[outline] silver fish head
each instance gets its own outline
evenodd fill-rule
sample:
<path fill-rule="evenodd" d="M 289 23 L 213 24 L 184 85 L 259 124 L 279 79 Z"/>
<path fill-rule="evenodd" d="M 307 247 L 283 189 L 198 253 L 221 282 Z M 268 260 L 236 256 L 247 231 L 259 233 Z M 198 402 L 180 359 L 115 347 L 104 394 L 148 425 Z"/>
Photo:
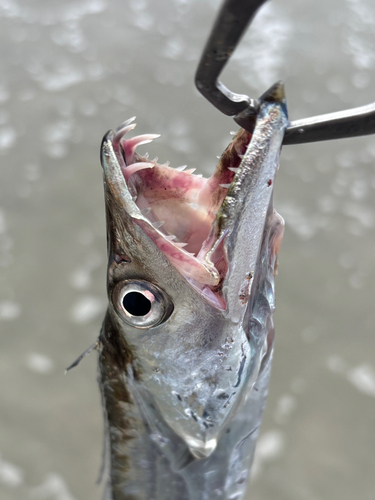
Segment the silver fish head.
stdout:
<path fill-rule="evenodd" d="M 273 211 L 272 194 L 280 150 L 287 121 L 283 84 L 277 84 L 261 98 L 261 105 L 252 134 L 241 129 L 224 152 L 212 177 L 208 179 L 194 175 L 191 171 L 159 164 L 135 153 L 136 146 L 151 141 L 155 136 L 149 135 L 127 138 L 126 134 L 135 127 L 132 119 L 126 122 L 115 132 L 109 131 L 103 140 L 101 154 L 104 177 L 109 262 L 108 269 L 108 287 L 109 307 L 106 319 L 111 338 L 118 338 L 128 352 L 123 375 L 129 385 L 132 398 L 136 400 L 153 432 L 158 434 L 165 424 L 185 442 L 194 458 L 206 458 L 214 451 L 226 425 L 246 400 L 257 378 L 263 359 L 271 353 L 273 334 L 272 314 L 273 302 L 273 283 L 264 285 L 263 275 L 273 271 L 283 232 L 283 220 Z M 269 286 L 269 301 L 256 300 L 261 281 L 263 288 Z"/>

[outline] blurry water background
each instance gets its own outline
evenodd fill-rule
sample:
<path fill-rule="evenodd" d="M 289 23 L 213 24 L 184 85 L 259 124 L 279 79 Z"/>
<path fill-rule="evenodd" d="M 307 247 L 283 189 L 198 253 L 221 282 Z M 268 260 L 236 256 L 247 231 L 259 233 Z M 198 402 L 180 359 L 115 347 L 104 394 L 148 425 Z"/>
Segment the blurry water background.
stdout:
<path fill-rule="evenodd" d="M 106 304 L 105 281 L 106 253 L 104 212 L 99 147 L 104 132 L 137 114 L 138 133 L 161 133 L 148 152 L 175 166 L 186 164 L 209 176 L 236 125 L 206 102 L 193 87 L 193 75 L 220 0 L 0 0 L 0 313 L 1 335 L 0 368 L 0 499 L 5 500 L 100 500 L 102 487 L 95 485 L 101 461 L 102 417 L 96 378 L 96 354 L 92 354 L 75 370 L 64 376 L 64 369 L 97 338 Z M 275 190 L 275 205 L 287 221 L 277 281 L 276 345 L 270 394 L 259 441 L 248 500 L 366 500 L 375 499 L 375 303 L 375 136 L 284 148 Z M 373 0 L 274 0 L 261 10 L 222 78 L 231 90 L 257 97 L 279 78 L 285 81 L 291 120 L 365 104 L 375 100 L 375 5 Z"/>

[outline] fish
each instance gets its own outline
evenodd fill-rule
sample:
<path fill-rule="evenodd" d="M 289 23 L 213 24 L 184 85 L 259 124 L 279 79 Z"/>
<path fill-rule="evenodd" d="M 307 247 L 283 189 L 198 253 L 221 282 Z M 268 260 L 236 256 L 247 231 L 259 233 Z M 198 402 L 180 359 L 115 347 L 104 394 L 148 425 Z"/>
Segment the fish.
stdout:
<path fill-rule="evenodd" d="M 104 496 L 105 500 L 185 500 L 242 499 L 245 493 L 268 389 L 274 338 L 273 314 L 275 307 L 274 279 L 285 223 L 273 206 L 273 190 L 284 133 L 288 123 L 284 86 L 279 82 L 261 96 L 253 132 L 240 129 L 220 158 L 214 174 L 208 179 L 194 174 L 192 169 L 161 164 L 137 153 L 136 148 L 157 138 L 155 134 L 128 137 L 135 126 L 133 118 L 104 136 L 101 148 L 105 199 L 108 258 L 107 287 L 109 304 L 98 341 L 99 376 L 105 422 L 104 471 L 106 482 Z"/>

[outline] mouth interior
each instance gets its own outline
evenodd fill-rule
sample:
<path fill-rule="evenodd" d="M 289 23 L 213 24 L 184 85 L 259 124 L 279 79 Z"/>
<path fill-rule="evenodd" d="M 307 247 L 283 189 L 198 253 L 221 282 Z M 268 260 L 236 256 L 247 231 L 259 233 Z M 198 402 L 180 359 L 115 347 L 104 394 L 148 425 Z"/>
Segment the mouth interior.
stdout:
<path fill-rule="evenodd" d="M 212 234 L 214 221 L 222 205 L 238 169 L 252 135 L 241 128 L 222 155 L 213 176 L 208 179 L 193 173 L 196 169 L 187 169 L 186 166 L 173 168 L 167 164 L 159 164 L 157 158 L 151 161 L 145 156 L 141 156 L 135 151 L 137 146 L 148 143 L 160 136 L 152 134 L 137 136 L 128 139 L 124 138 L 125 134 L 136 127 L 132 119 L 124 123 L 116 132 L 111 141 L 129 191 L 140 212 L 140 217 L 134 220 L 180 272 L 184 276 L 212 302 L 221 308 L 218 292 L 227 267 L 220 264 L 224 256 L 217 256 L 213 262 L 207 263 L 205 256 L 215 241 Z"/>

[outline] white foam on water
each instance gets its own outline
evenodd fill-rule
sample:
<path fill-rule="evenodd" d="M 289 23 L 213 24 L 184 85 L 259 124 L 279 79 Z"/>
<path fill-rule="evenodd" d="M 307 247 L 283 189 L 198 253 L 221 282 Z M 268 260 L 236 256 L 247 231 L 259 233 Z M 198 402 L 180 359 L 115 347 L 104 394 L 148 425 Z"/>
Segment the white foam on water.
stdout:
<path fill-rule="evenodd" d="M 41 174 L 39 165 L 35 164 L 29 164 L 25 165 L 25 176 L 28 181 L 32 182 L 37 181 L 40 177 Z"/>
<path fill-rule="evenodd" d="M 72 287 L 78 290 L 87 290 L 91 284 L 92 282 L 91 275 L 89 270 L 84 268 L 81 268 L 76 270 L 70 275 L 69 281 Z"/>
<path fill-rule="evenodd" d="M 275 420 L 278 424 L 283 424 L 287 422 L 291 414 L 296 407 L 296 398 L 289 394 L 285 394 L 279 398 L 274 416 Z"/>
<path fill-rule="evenodd" d="M 83 99 L 79 104 L 79 109 L 82 114 L 86 116 L 91 116 L 96 115 L 98 111 L 97 106 L 94 101 L 93 101 L 89 99 Z"/>
<path fill-rule="evenodd" d="M 356 69 L 362 70 L 373 69 L 375 65 L 375 52 L 373 43 L 369 42 L 373 35 L 373 28 L 375 20 L 374 11 L 370 2 L 364 2 L 361 0 L 347 0 L 347 4 L 350 10 L 346 20 L 346 24 L 348 31 L 344 39 L 344 52 L 352 57 L 352 63 Z M 361 29 L 357 29 L 360 25 Z"/>
<path fill-rule="evenodd" d="M 251 472 L 251 479 L 253 480 L 260 474 L 265 463 L 277 459 L 281 455 L 285 447 L 285 436 L 281 431 L 277 429 L 272 429 L 259 436 L 255 452 L 254 460 Z"/>
<path fill-rule="evenodd" d="M 51 473 L 46 476 L 44 482 L 40 486 L 30 489 L 29 494 L 32 499 L 41 500 L 76 500 L 70 492 L 68 486 L 66 482 L 61 475 L 55 473 Z"/>
<path fill-rule="evenodd" d="M 363 89 L 369 86 L 369 85 L 371 81 L 370 75 L 366 72 L 361 71 L 356 73 L 355 73 L 352 78 L 352 82 L 353 86 L 357 89 Z"/>
<path fill-rule="evenodd" d="M 337 200 L 331 196 L 327 195 L 328 196 L 323 196 L 319 198 L 318 197 L 317 203 L 318 201 L 318 206 L 320 210 L 323 214 L 329 214 L 335 212 L 337 209 Z"/>
<path fill-rule="evenodd" d="M 12 264 L 13 260 L 13 256 L 10 252 L 13 247 L 14 243 L 13 239 L 9 236 L 8 232 L 8 228 L 7 224 L 4 210 L 0 208 L 0 267 L 7 267 Z M 3 307 L 1 307 L 1 301 L 0 304 L 0 320 L 3 312 L 4 319 L 13 319 L 16 310 L 9 301 L 5 301 Z"/>
<path fill-rule="evenodd" d="M 0 211 L 0 234 L 4 234 L 6 232 L 7 228 L 4 211 L 1 208 Z"/>
<path fill-rule="evenodd" d="M 351 186 L 350 187 L 350 194 L 353 200 L 360 200 L 365 198 L 368 194 L 369 189 L 368 182 L 364 179 L 355 179 Z"/>
<path fill-rule="evenodd" d="M 86 49 L 88 44 L 78 24 L 74 23 L 66 25 L 65 24 L 64 28 L 60 26 L 51 32 L 51 37 L 53 42 L 60 46 L 66 46 L 71 52 L 75 53 L 82 52 Z"/>
<path fill-rule="evenodd" d="M 97 61 L 89 63 L 86 68 L 87 78 L 92 81 L 97 81 L 103 79 L 105 76 L 105 70 L 103 66 L 100 62 Z"/>
<path fill-rule="evenodd" d="M 345 269 L 352 269 L 354 266 L 355 262 L 355 258 L 349 252 L 345 252 L 341 254 L 340 253 L 338 260 L 339 264 Z"/>
<path fill-rule="evenodd" d="M 289 202 L 282 204 L 279 203 L 280 213 L 282 213 L 287 225 L 301 240 L 308 240 L 315 236 L 319 229 L 324 229 L 327 224 L 327 217 L 322 214 L 316 213 L 309 215 L 305 214 L 305 208 L 297 206 L 295 203 Z"/>
<path fill-rule="evenodd" d="M 82 82 L 84 80 L 84 76 L 82 72 L 72 67 L 70 71 L 61 74 L 55 73 L 44 74 L 42 78 L 38 78 L 43 88 L 48 91 L 55 92 L 61 91 Z"/>
<path fill-rule="evenodd" d="M 135 15 L 133 20 L 134 24 L 134 25 L 143 30 L 150 30 L 155 22 L 154 19 L 151 14 L 147 11 L 138 11 Z"/>
<path fill-rule="evenodd" d="M 163 50 L 163 52 L 164 56 L 168 58 L 173 60 L 177 60 L 181 58 L 185 50 L 185 43 L 182 37 L 176 35 L 171 37 L 166 40 L 166 44 Z"/>
<path fill-rule="evenodd" d="M 113 94 L 114 99 L 115 99 L 122 104 L 126 105 L 130 105 L 136 99 L 134 95 L 133 91 L 123 85 L 119 85 L 115 87 Z"/>
<path fill-rule="evenodd" d="M 0 482 L 7 486 L 12 488 L 20 486 L 23 482 L 23 473 L 21 469 L 13 464 L 4 460 L 0 457 Z"/>
<path fill-rule="evenodd" d="M 353 288 L 358 289 L 362 288 L 363 287 L 365 283 L 366 273 L 362 271 L 358 271 L 349 276 L 349 283 Z"/>
<path fill-rule="evenodd" d="M 279 79 L 279 71 L 285 64 L 285 56 L 288 49 L 288 42 L 291 37 L 293 30 L 292 24 L 283 10 L 271 3 L 267 3 L 257 14 L 252 24 L 248 36 L 246 36 L 234 53 L 231 61 L 235 62 L 240 68 L 239 74 L 241 78 L 247 85 L 251 82 L 251 85 L 258 88 L 262 91 Z"/>
<path fill-rule="evenodd" d="M 143 11 L 148 7 L 148 4 L 146 0 L 129 0 L 128 4 L 130 9 L 134 12 Z"/>
<path fill-rule="evenodd" d="M 349 169 L 355 167 L 357 164 L 357 152 L 347 149 L 342 149 L 336 156 L 336 161 L 337 165 L 343 169 Z"/>
<path fill-rule="evenodd" d="M 43 140 L 47 143 L 45 150 L 49 157 L 57 159 L 62 158 L 67 155 L 68 149 L 67 142 L 71 139 L 73 131 L 73 123 L 69 120 L 60 120 L 55 122 L 51 123 L 45 127 L 42 133 Z"/>
<path fill-rule="evenodd" d="M 53 2 L 43 4 L 43 10 L 39 11 L 31 2 L 24 2 L 24 6 L 20 6 L 15 0 L 0 0 L 0 16 L 11 18 L 19 18 L 29 23 L 40 23 L 44 25 L 50 25 L 72 21 L 79 21 L 87 15 L 98 14 L 102 12 L 107 8 L 108 2 L 104 0 L 90 0 L 70 2 L 60 2 L 56 4 Z"/>
<path fill-rule="evenodd" d="M 19 317 L 21 313 L 21 309 L 20 305 L 13 301 L 9 300 L 4 300 L 0 302 L 0 320 L 6 320 L 4 321 L 13 320 Z"/>
<path fill-rule="evenodd" d="M 338 75 L 335 75 L 327 80 L 326 82 L 326 86 L 329 91 L 334 94 L 338 94 L 341 95 L 346 93 L 344 92 L 347 92 L 346 84 L 344 78 Z"/>
<path fill-rule="evenodd" d="M 46 147 L 45 150 L 46 154 L 51 158 L 56 159 L 61 159 L 68 155 L 68 148 L 65 144 L 61 143 L 54 143 L 56 144 L 51 144 Z"/>
<path fill-rule="evenodd" d="M 71 4 L 66 6 L 63 16 L 64 21 L 78 20 L 88 15 L 99 14 L 103 12 L 108 6 L 108 2 L 104 0 L 87 0 L 80 3 L 74 2 Z"/>
<path fill-rule="evenodd" d="M 7 123 L 10 117 L 9 112 L 3 109 L 4 110 L 0 110 L 0 125 L 3 125 Z"/>
<path fill-rule="evenodd" d="M 282 432 L 278 429 L 274 429 L 266 432 L 259 437 L 257 447 L 257 453 L 262 459 L 264 461 L 272 460 L 276 458 L 281 454 L 284 447 L 284 436 Z"/>
<path fill-rule="evenodd" d="M 59 120 L 61 121 L 54 122 L 46 126 L 43 131 L 43 139 L 48 143 L 54 143 L 63 142 L 67 140 L 71 137 L 72 129 L 72 122 L 69 120 Z"/>
<path fill-rule="evenodd" d="M 327 360 L 327 366 L 330 371 L 343 377 L 347 380 L 358 390 L 362 393 L 370 396 L 375 397 L 375 369 L 371 364 L 364 363 L 353 368 L 348 367 L 348 364 L 338 355 L 332 355 Z"/>
<path fill-rule="evenodd" d="M 15 143 L 17 135 L 15 129 L 11 127 L 7 126 L 5 127 L 0 128 L 0 150 L 6 150 L 12 147 Z"/>
<path fill-rule="evenodd" d="M 42 354 L 32 352 L 32 353 L 27 354 L 26 359 L 26 366 L 31 370 L 38 373 L 43 374 L 47 374 L 52 372 L 54 368 L 54 364 L 52 360 L 46 356 Z"/>
<path fill-rule="evenodd" d="M 362 393 L 370 396 L 375 397 L 375 371 L 373 367 L 368 364 L 362 364 L 348 371 L 347 378 L 352 385 L 356 388 Z"/>
<path fill-rule="evenodd" d="M 102 300 L 96 297 L 91 296 L 87 295 L 80 298 L 71 310 L 70 315 L 71 320 L 79 324 L 88 323 L 103 313 L 105 305 Z"/>
<path fill-rule="evenodd" d="M 0 5 L 0 15 L 2 16 L 9 17 L 13 17 L 20 16 L 21 10 L 21 9 L 18 5 L 14 0 L 1 0 Z"/>
<path fill-rule="evenodd" d="M 9 100 L 10 96 L 10 93 L 7 88 L 2 85 L 0 85 L 0 103 L 3 103 Z"/>
<path fill-rule="evenodd" d="M 350 202 L 345 205 L 343 209 L 343 213 L 348 216 L 353 218 L 360 223 L 363 227 L 368 228 L 373 228 L 375 221 L 375 215 L 372 209 L 363 205 L 354 202 Z"/>
<path fill-rule="evenodd" d="M 333 355 L 329 356 L 326 362 L 327 368 L 332 372 L 336 374 L 342 374 L 346 372 L 347 366 L 343 359 L 340 356 L 335 354 L 336 355 Z"/>
<path fill-rule="evenodd" d="M 69 281 L 72 286 L 78 290 L 87 290 L 91 284 L 92 280 L 91 273 L 100 266 L 102 262 L 102 257 L 96 253 L 92 253 L 86 256 L 84 264 L 74 271 L 70 276 Z"/>

